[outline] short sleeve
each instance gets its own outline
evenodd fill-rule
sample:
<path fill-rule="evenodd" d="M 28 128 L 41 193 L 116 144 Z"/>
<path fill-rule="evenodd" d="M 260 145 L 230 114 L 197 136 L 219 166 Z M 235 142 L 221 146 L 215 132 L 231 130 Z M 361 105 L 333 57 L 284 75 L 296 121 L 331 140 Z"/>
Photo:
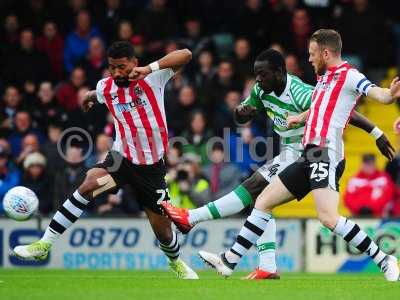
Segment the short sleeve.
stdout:
<path fill-rule="evenodd" d="M 103 91 L 104 91 L 105 85 L 105 79 L 102 79 L 97 83 L 96 88 L 96 97 L 98 102 L 102 104 L 103 103 L 105 102 L 105 99 Z"/>
<path fill-rule="evenodd" d="M 355 92 L 357 94 L 367 96 L 368 93 L 370 88 L 374 87 L 375 85 L 371 83 L 372 82 L 368 80 L 365 75 L 354 69 L 352 69 L 348 71 L 347 79 L 348 81 L 348 87 L 349 87 L 351 91 Z"/>
<path fill-rule="evenodd" d="M 296 108 L 303 112 L 309 109 L 311 105 L 313 90 L 314 92 L 314 87 L 303 82 L 301 80 L 296 77 L 292 76 L 292 81 L 290 86 L 290 90 L 292 97 L 294 105 L 295 103 Z"/>
<path fill-rule="evenodd" d="M 259 97 L 260 89 L 260 88 L 256 83 L 251 90 L 250 94 L 242 103 L 242 104 L 247 105 L 253 106 L 253 107 L 257 108 L 258 111 L 260 111 L 264 108 L 263 107 L 262 103 Z"/>
<path fill-rule="evenodd" d="M 162 88 L 165 86 L 169 79 L 173 77 L 175 73 L 172 68 L 166 68 L 168 69 L 163 69 L 152 73 L 148 75 L 145 79 L 149 84 L 150 85 L 156 86 Z"/>

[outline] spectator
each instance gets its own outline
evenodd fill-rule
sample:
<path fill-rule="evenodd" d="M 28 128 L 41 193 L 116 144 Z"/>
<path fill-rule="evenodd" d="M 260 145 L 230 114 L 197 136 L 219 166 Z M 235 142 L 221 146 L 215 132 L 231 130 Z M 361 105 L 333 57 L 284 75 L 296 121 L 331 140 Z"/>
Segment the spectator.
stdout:
<path fill-rule="evenodd" d="M 46 55 L 50 63 L 51 68 L 51 72 L 54 78 L 60 80 L 63 78 L 63 58 L 64 42 L 63 38 L 58 31 L 57 25 L 52 21 L 47 21 L 43 27 L 43 31 L 41 36 L 37 38 L 36 43 L 37 49 Z"/>
<path fill-rule="evenodd" d="M 86 174 L 86 170 L 83 163 L 82 149 L 74 146 L 70 146 L 66 151 L 66 164 L 65 168 L 60 169 L 56 170 L 54 177 L 54 200 L 53 207 L 59 207 L 67 197 L 73 193 L 79 186 L 83 181 Z"/>
<path fill-rule="evenodd" d="M 312 32 L 312 27 L 310 18 L 308 13 L 306 9 L 301 8 L 294 10 L 291 26 L 291 31 L 292 35 L 290 39 L 292 44 L 287 44 L 287 49 L 291 49 L 297 56 L 304 59 L 308 58 L 308 46 L 309 38 Z"/>
<path fill-rule="evenodd" d="M 281 43 L 290 40 L 287 35 L 289 30 L 290 30 L 294 12 L 299 6 L 299 0 L 283 0 L 281 1 L 277 1 L 274 8 L 274 12 L 272 18 L 273 24 L 273 30 L 271 31 L 272 41 Z"/>
<path fill-rule="evenodd" d="M 177 22 L 172 11 L 169 10 L 166 6 L 166 0 L 151 0 L 148 8 L 142 11 L 138 12 L 137 17 L 137 27 L 139 34 L 143 36 L 147 42 L 147 46 L 148 50 L 154 57 L 158 57 L 161 53 L 163 48 L 163 40 L 176 36 L 176 26 Z"/>
<path fill-rule="evenodd" d="M 88 158 L 85 163 L 85 165 L 88 169 L 94 165 L 99 162 L 104 160 L 107 154 L 111 148 L 112 146 L 112 140 L 107 135 L 103 134 L 99 134 L 96 138 L 96 146 L 95 153 Z"/>
<path fill-rule="evenodd" d="M 11 145 L 12 153 L 13 157 L 18 157 L 21 151 L 22 139 L 29 134 L 33 134 L 38 138 L 39 144 L 44 144 L 45 138 L 42 133 L 38 130 L 32 127 L 32 122 L 30 114 L 26 111 L 20 111 L 16 113 L 14 120 L 15 120 L 15 128 L 11 134 L 8 139 Z"/>
<path fill-rule="evenodd" d="M 52 211 L 52 200 L 53 191 L 51 190 L 53 187 L 52 181 L 52 177 L 47 174 L 46 169 L 46 159 L 43 155 L 38 152 L 33 152 L 27 156 L 23 162 L 24 173 L 22 179 L 22 185 L 34 191 L 37 196 L 39 200 L 39 210 L 42 215 L 46 215 Z"/>
<path fill-rule="evenodd" d="M 288 54 L 285 58 L 285 60 L 287 71 L 289 74 L 294 75 L 302 79 L 303 79 L 303 72 L 300 67 L 296 56 L 292 54 Z"/>
<path fill-rule="evenodd" d="M 95 37 L 90 40 L 88 53 L 86 57 L 80 61 L 80 65 L 85 71 L 87 79 L 87 82 L 91 89 L 95 89 L 97 83 L 102 77 L 103 70 L 107 67 L 107 63 L 105 54 L 105 50 L 103 42 L 99 37 Z"/>
<path fill-rule="evenodd" d="M 118 26 L 118 32 L 117 30 L 118 35 L 116 40 L 125 41 L 131 41 L 134 35 L 133 27 L 131 22 L 127 20 L 124 20 L 120 22 Z"/>
<path fill-rule="evenodd" d="M 0 102 L 0 118 L 1 116 L 0 128 L 2 132 L 2 135 L 6 135 L 12 129 L 13 125 L 12 121 L 17 111 L 21 106 L 21 101 L 22 99 L 19 91 L 16 86 L 8 86 L 5 91 L 3 98 L 3 102 L 4 103 Z"/>
<path fill-rule="evenodd" d="M 32 116 L 34 120 L 38 126 L 38 128 L 44 132 L 46 132 L 49 124 L 55 122 L 60 121 L 64 118 L 63 111 L 60 106 L 56 103 L 55 94 L 52 84 L 48 81 L 45 81 L 40 84 L 39 89 L 37 94 L 38 98 L 35 105 L 32 110 Z"/>
<path fill-rule="evenodd" d="M 67 1 L 52 1 L 52 7 L 53 5 L 52 14 L 54 20 L 57 20 L 63 35 L 64 36 L 70 29 L 74 27 L 75 19 L 78 13 L 88 8 L 88 0 L 69 0 Z M 95 4 L 101 1 L 94 1 Z"/>
<path fill-rule="evenodd" d="M 224 128 L 228 128 L 231 130 L 235 130 L 237 126 L 234 120 L 233 115 L 234 109 L 240 104 L 241 96 L 239 91 L 231 90 L 225 95 L 223 104 L 219 106 L 214 121 L 214 127 L 217 135 L 222 136 Z"/>
<path fill-rule="evenodd" d="M 169 148 L 169 150 L 167 156 L 167 167 L 168 171 L 166 176 L 168 180 L 171 179 L 171 181 L 176 178 L 178 167 L 181 162 L 183 153 L 182 150 L 182 145 L 177 143 L 173 143 Z"/>
<path fill-rule="evenodd" d="M 34 42 L 34 35 L 31 29 L 24 29 L 20 35 L 20 47 L 13 53 L 8 56 L 3 71 L 3 77 L 6 82 L 15 84 L 22 85 L 27 81 L 31 81 L 38 84 L 39 82 L 50 78 L 50 73 L 49 62 L 46 56 L 38 51 L 35 47 Z"/>
<path fill-rule="evenodd" d="M 172 99 L 166 104 L 166 108 L 168 121 L 168 125 L 174 136 L 175 135 L 180 135 L 184 128 L 187 123 L 187 116 L 194 110 L 198 107 L 196 92 L 192 86 L 187 85 L 182 87 L 179 92 L 178 100 Z"/>
<path fill-rule="evenodd" d="M 239 184 L 241 179 L 241 175 L 239 169 L 233 164 L 229 162 L 227 157 L 225 157 L 224 146 L 220 143 L 215 143 L 212 148 L 211 157 L 211 163 L 203 168 L 204 176 L 209 180 L 211 189 L 211 195 L 213 199 L 219 198 L 224 195 L 228 194 L 230 192 Z"/>
<path fill-rule="evenodd" d="M 375 154 L 365 154 L 362 158 L 362 164 L 359 172 L 349 180 L 344 197 L 344 202 L 347 208 L 349 209 L 353 216 L 373 216 L 381 219 L 387 213 L 388 205 L 393 199 L 395 187 L 389 175 L 386 172 L 377 170 Z"/>
<path fill-rule="evenodd" d="M 50 14 L 49 13 L 48 5 L 46 5 L 45 0 L 31 0 L 25 1 L 23 10 L 21 13 L 21 18 L 24 22 L 25 26 L 29 26 L 36 33 L 40 31 L 46 19 L 48 19 Z"/>
<path fill-rule="evenodd" d="M 205 106 L 207 115 L 212 118 L 214 112 L 219 103 L 221 103 L 226 93 L 231 90 L 242 90 L 242 84 L 236 77 L 234 68 L 232 62 L 228 60 L 224 60 L 220 62 L 216 76 L 210 81 L 204 91 L 205 102 L 204 105 Z"/>
<path fill-rule="evenodd" d="M 199 207 L 205 205 L 209 200 L 211 195 L 208 181 L 202 176 L 197 156 L 190 155 L 186 155 L 183 163 L 178 168 L 175 178 L 169 178 L 169 182 L 168 187 L 172 204 L 176 206 L 189 209 Z"/>
<path fill-rule="evenodd" d="M 359 64 L 380 68 L 387 65 L 390 57 L 390 47 L 382 47 L 382 45 L 390 45 L 390 32 L 385 26 L 385 19 L 373 6 L 368 0 L 354 0 L 352 7 L 346 7 L 346 9 L 342 9 L 336 21 L 336 26 L 342 36 L 344 48 L 343 49 L 343 54 L 348 55 L 355 59 L 362 60 L 357 63 Z"/>
<path fill-rule="evenodd" d="M 207 143 L 208 139 L 212 137 L 212 133 L 206 126 L 206 118 L 203 112 L 198 110 L 193 112 L 190 117 L 189 124 L 189 129 L 185 130 L 181 135 L 187 140 L 188 144 L 183 145 L 183 153 L 191 153 L 196 155 L 200 157 L 201 166 L 207 164 L 209 161 L 207 154 Z"/>
<path fill-rule="evenodd" d="M 10 14 L 5 17 L 4 22 L 4 28 L 0 35 L 0 57 L 7 57 L 18 49 L 19 31 L 19 22 L 18 17 L 14 14 Z M 5 60 L 1 59 L 0 63 L 0 67 L 2 67 Z"/>
<path fill-rule="evenodd" d="M 272 26 L 273 22 L 271 21 L 271 17 L 268 12 L 268 9 L 263 5 L 261 0 L 246 0 L 244 6 L 240 11 L 238 18 L 239 22 L 236 22 L 235 27 L 236 25 L 235 32 L 240 36 L 247 36 L 256 53 L 265 48 L 270 42 L 271 37 L 270 28 L 276 28 Z"/>
<path fill-rule="evenodd" d="M 17 169 L 12 162 L 11 157 L 10 146 L 6 139 L 0 139 L 0 212 L 4 211 L 2 205 L 2 200 L 6 192 L 13 187 L 19 185 L 20 179 L 20 175 Z"/>
<path fill-rule="evenodd" d="M 184 24 L 184 29 L 185 31 L 181 39 L 179 40 L 183 45 L 191 50 L 193 54 L 193 56 L 197 56 L 202 50 L 206 49 L 210 50 L 215 49 L 211 38 L 203 35 L 202 29 L 202 25 L 199 19 L 193 18 L 188 18 Z"/>
<path fill-rule="evenodd" d="M 26 158 L 26 157 L 32 153 L 37 152 L 40 150 L 40 146 L 39 141 L 36 135 L 32 134 L 27 134 L 22 140 L 21 147 L 21 151 L 19 155 L 16 159 L 16 162 L 18 166 L 22 167 L 23 162 Z"/>
<path fill-rule="evenodd" d="M 117 31 L 118 24 L 121 20 L 126 19 L 130 19 L 130 16 L 126 13 L 130 11 L 126 9 L 122 6 L 123 1 L 119 0 L 105 0 L 105 7 L 101 7 L 98 14 L 97 18 L 99 26 L 107 41 L 110 42 L 114 36 L 116 29 Z"/>
<path fill-rule="evenodd" d="M 245 80 L 247 78 L 252 76 L 253 74 L 253 60 L 251 56 L 251 50 L 249 42 L 246 38 L 240 38 L 235 41 L 234 54 L 235 54 L 234 61 L 235 68 L 237 73 L 240 74 L 241 80 Z"/>
<path fill-rule="evenodd" d="M 85 113 L 82 109 L 82 105 L 86 94 L 89 90 L 89 87 L 83 86 L 79 88 L 77 95 L 77 107 L 67 113 L 68 117 L 66 123 L 67 128 L 79 127 L 87 131 L 93 137 L 100 133 L 106 124 L 106 110 L 105 105 L 98 105 L 94 107 L 89 111 Z"/>
<path fill-rule="evenodd" d="M 213 79 L 216 74 L 216 69 L 213 64 L 214 59 L 213 55 L 210 51 L 206 50 L 200 53 L 197 59 L 198 68 L 197 72 L 194 73 L 194 80 L 195 84 L 198 89 L 201 89 L 206 85 Z"/>
<path fill-rule="evenodd" d="M 262 135 L 258 131 L 255 126 L 251 126 L 251 124 L 246 124 L 245 126 L 240 128 L 239 132 L 231 132 L 229 139 L 230 147 L 230 160 L 234 162 L 241 172 L 242 177 L 247 177 L 259 166 L 263 164 L 266 152 L 265 143 L 260 143 L 262 142 L 255 143 L 255 138 Z"/>
<path fill-rule="evenodd" d="M 86 75 L 84 69 L 81 67 L 75 67 L 71 73 L 70 78 L 68 82 L 61 83 L 56 92 L 56 97 L 59 103 L 65 111 L 69 112 L 79 107 L 77 95 L 79 88 L 85 85 L 86 81 Z"/>
<path fill-rule="evenodd" d="M 56 171 L 61 169 L 65 167 L 65 163 L 59 152 L 58 145 L 62 136 L 62 128 L 58 123 L 53 123 L 48 125 L 48 139 L 41 149 L 47 160 L 47 168 L 49 173 L 53 175 Z M 60 149 L 62 152 L 61 148 Z"/>
<path fill-rule="evenodd" d="M 88 50 L 89 46 L 89 42 L 91 38 L 100 36 L 99 30 L 91 25 L 91 18 L 88 12 L 83 10 L 77 14 L 76 19 L 76 26 L 74 31 L 70 32 L 67 37 L 65 42 L 64 57 L 64 66 L 68 73 L 71 73 L 74 67 L 79 61 L 79 60 L 85 56 Z"/>

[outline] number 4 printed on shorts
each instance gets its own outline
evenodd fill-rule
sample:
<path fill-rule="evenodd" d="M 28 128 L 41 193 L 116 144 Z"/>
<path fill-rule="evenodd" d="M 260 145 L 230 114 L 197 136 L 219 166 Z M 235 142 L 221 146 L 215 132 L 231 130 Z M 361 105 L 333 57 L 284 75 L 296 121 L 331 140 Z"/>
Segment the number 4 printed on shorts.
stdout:
<path fill-rule="evenodd" d="M 328 163 L 321 162 L 317 163 L 313 163 L 309 166 L 312 168 L 310 179 L 314 179 L 318 182 L 326 178 L 328 175 L 329 174 L 327 169 L 329 166 L 329 164 Z M 315 179 L 316 178 L 318 179 Z"/>

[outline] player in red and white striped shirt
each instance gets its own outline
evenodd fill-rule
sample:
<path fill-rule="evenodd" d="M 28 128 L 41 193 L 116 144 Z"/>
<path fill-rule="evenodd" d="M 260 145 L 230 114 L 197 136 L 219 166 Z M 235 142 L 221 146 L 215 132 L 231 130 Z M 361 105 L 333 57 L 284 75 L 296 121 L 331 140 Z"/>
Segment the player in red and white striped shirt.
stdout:
<path fill-rule="evenodd" d="M 315 200 L 318 217 L 322 224 L 327 227 L 361 252 L 371 257 L 384 273 L 386 280 L 391 281 L 399 280 L 399 268 L 396 257 L 384 253 L 378 246 L 358 225 L 344 217 L 339 215 L 338 210 L 339 199 L 338 182 L 344 170 L 344 152 L 342 135 L 359 96 L 366 95 L 384 104 L 389 104 L 400 97 L 400 83 L 397 77 L 393 81 L 389 90 L 375 86 L 363 75 L 341 59 L 342 42 L 339 33 L 333 30 L 321 29 L 314 33 L 309 44 L 310 60 L 318 77 L 318 82 L 313 92 L 312 103 L 309 111 L 295 117 L 288 117 L 288 126 L 306 121 L 305 133 L 303 139 L 305 151 L 302 157 L 282 171 L 264 190 L 257 199 L 255 207 L 244 225 L 231 249 L 220 255 L 216 255 L 205 251 L 199 251 L 200 256 L 207 262 L 216 268 L 219 273 L 226 276 L 230 275 L 242 256 L 258 239 L 262 234 L 271 217 L 272 208 L 296 199 L 300 200 L 311 191 Z M 375 132 L 376 136 L 382 132 Z"/>
<path fill-rule="evenodd" d="M 166 170 L 163 159 L 168 147 L 168 137 L 164 103 L 164 89 L 167 82 L 179 69 L 191 60 L 191 52 L 187 49 L 174 51 L 159 60 L 144 67 L 138 67 L 138 62 L 134 55 L 133 46 L 128 42 L 117 42 L 112 44 L 108 50 L 108 60 L 111 76 L 99 81 L 95 91 L 89 92 L 83 104 L 84 110 L 88 110 L 96 101 L 107 106 L 114 119 L 116 136 L 113 148 L 108 154 L 103 162 L 98 163 L 89 170 L 84 181 L 76 191 L 65 201 L 63 205 L 55 215 L 41 240 L 30 245 L 18 246 L 13 250 L 18 256 L 27 259 L 42 259 L 46 258 L 54 241 L 81 216 L 83 211 L 90 201 L 98 195 L 128 184 L 136 191 L 137 196 L 147 215 L 162 250 L 168 258 L 170 267 L 181 279 L 198 279 L 197 274 L 179 258 L 179 245 L 176 233 L 172 231 L 170 220 L 164 216 L 161 210 L 160 202 L 169 199 L 167 187 L 165 180 Z"/>

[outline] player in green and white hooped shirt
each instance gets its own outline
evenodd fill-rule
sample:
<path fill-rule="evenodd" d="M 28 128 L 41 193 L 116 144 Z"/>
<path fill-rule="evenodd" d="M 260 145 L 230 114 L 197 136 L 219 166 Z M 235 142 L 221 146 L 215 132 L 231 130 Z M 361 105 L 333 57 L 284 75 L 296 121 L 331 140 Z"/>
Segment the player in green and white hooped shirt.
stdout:
<path fill-rule="evenodd" d="M 272 49 L 268 49 L 260 54 L 256 59 L 254 66 L 254 70 L 257 82 L 254 86 L 249 97 L 235 109 L 235 119 L 240 123 L 245 123 L 249 121 L 258 113 L 266 113 L 273 121 L 275 132 L 281 136 L 281 153 L 261 167 L 251 176 L 230 193 L 202 207 L 191 210 L 176 208 L 167 203 L 162 204 L 166 213 L 183 233 L 187 233 L 197 223 L 208 220 L 226 217 L 238 213 L 253 202 L 273 178 L 302 155 L 303 148 L 301 141 L 304 130 L 304 124 L 288 129 L 286 122 L 286 118 L 291 115 L 297 115 L 309 109 L 311 102 L 313 87 L 304 83 L 298 78 L 287 73 L 284 60 L 280 53 Z M 271 219 L 264 233 L 257 242 L 260 258 L 260 267 L 246 277 L 249 279 L 268 279 L 279 278 L 275 261 L 275 239 L 276 227 L 275 220 Z M 374 135 L 378 146 L 383 155 L 391 159 L 393 155 L 390 144 L 385 135 L 364 117 L 357 113 L 353 113 L 350 123 Z"/>

